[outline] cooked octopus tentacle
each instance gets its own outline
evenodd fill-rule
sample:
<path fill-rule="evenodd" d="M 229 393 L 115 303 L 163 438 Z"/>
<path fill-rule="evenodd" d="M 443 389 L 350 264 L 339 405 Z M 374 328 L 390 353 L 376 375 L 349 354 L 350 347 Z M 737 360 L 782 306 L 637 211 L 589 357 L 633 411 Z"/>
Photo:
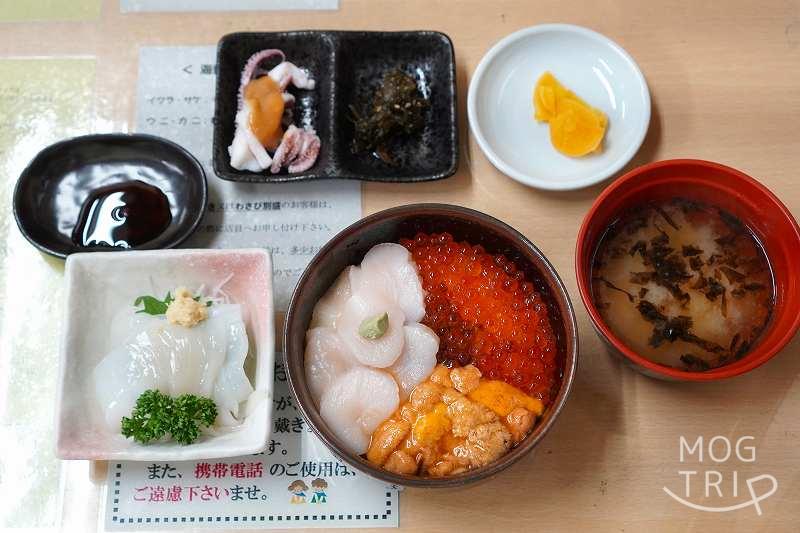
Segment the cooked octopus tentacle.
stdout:
<path fill-rule="evenodd" d="M 291 173 L 298 173 L 306 171 L 313 166 L 318 156 L 321 145 L 319 137 L 314 132 L 305 131 L 303 145 L 297 158 L 289 165 L 288 170 Z"/>
<path fill-rule="evenodd" d="M 248 83 L 257 77 L 261 73 L 260 64 L 264 61 L 276 57 L 280 57 L 280 63 L 285 62 L 285 55 L 280 49 L 267 49 L 256 53 L 251 56 L 246 63 L 241 75 L 238 97 L 239 109 L 243 106 L 244 89 Z"/>
<path fill-rule="evenodd" d="M 298 67 L 289 61 L 284 61 L 269 71 L 269 76 L 278 83 L 282 90 L 286 89 L 290 83 L 299 89 L 313 90 L 315 87 L 315 80 L 311 78 L 307 71 Z"/>
<path fill-rule="evenodd" d="M 310 128 L 302 129 L 291 124 L 293 117 L 292 108 L 295 104 L 295 96 L 285 91 L 290 84 L 300 89 L 314 90 L 315 82 L 308 71 L 286 60 L 283 52 L 276 49 L 268 49 L 253 54 L 248 60 L 242 72 L 238 94 L 238 107 L 235 119 L 236 126 L 233 142 L 228 148 L 231 166 L 239 170 L 261 172 L 269 168 L 272 173 L 278 173 L 283 168 L 287 168 L 290 173 L 305 171 L 313 165 L 318 155 L 321 143 L 314 130 Z M 244 98 L 246 86 L 260 76 L 268 76 L 279 86 L 284 104 L 281 126 L 286 129 L 272 157 L 253 132 L 251 122 L 251 104 Z M 279 63 L 269 70 L 264 67 L 267 60 L 278 58 Z"/>

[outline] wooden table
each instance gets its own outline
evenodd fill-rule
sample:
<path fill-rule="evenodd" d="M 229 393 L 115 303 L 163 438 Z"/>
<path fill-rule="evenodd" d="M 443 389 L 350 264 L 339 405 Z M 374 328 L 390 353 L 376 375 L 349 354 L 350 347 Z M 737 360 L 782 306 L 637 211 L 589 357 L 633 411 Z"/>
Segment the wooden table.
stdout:
<path fill-rule="evenodd" d="M 800 531 L 800 339 L 795 339 L 774 361 L 744 376 L 722 383 L 688 385 L 659 382 L 634 373 L 610 358 L 592 330 L 576 289 L 573 258 L 577 229 L 591 202 L 608 183 L 575 192 L 551 193 L 525 187 L 500 174 L 485 158 L 468 131 L 465 109 L 467 85 L 480 58 L 495 41 L 520 28 L 546 22 L 568 22 L 591 27 L 619 43 L 635 58 L 648 81 L 653 102 L 651 126 L 643 147 L 628 168 L 661 158 L 689 157 L 719 161 L 754 176 L 776 193 L 796 216 L 800 214 L 800 1 L 657 2 L 600 0 L 593 2 L 536 1 L 342 0 L 339 11 L 301 12 L 120 14 L 117 2 L 104 2 L 98 20 L 67 22 L 31 22 L 0 25 L 0 53 L 4 56 L 90 56 L 96 58 L 95 106 L 97 130 L 130 130 L 133 125 L 138 49 L 142 45 L 195 45 L 216 43 L 221 34 L 237 30 L 280 30 L 310 28 L 388 30 L 437 29 L 451 36 L 456 50 L 461 157 L 458 175 L 442 182 L 408 185 L 364 184 L 363 213 L 417 201 L 441 201 L 469 206 L 498 217 L 530 237 L 552 261 L 570 291 L 580 327 L 579 373 L 570 400 L 555 426 L 536 452 L 496 479 L 468 489 L 437 492 L 406 490 L 401 497 L 400 527 L 410 531 L 613 531 Z M 740 498 L 726 498 L 727 503 L 746 499 L 745 479 L 760 474 L 773 474 L 780 484 L 776 493 L 761 503 L 762 517 L 753 506 L 725 513 L 702 512 L 684 507 L 664 493 L 663 486 L 682 494 L 683 480 L 678 470 L 718 470 L 724 477 L 722 487 L 730 496 L 732 471 L 738 470 Z M 86 484 L 88 465 L 77 463 L 65 467 L 64 529 L 95 530 L 98 492 Z M 734 444 L 741 436 L 753 436 L 757 454 L 754 464 L 733 458 L 724 464 L 679 460 L 679 437 L 689 438 L 723 436 Z M 22 281 L 20 272 L 8 271 L 6 284 Z M 5 219 L 0 237 L 9 230 Z"/>

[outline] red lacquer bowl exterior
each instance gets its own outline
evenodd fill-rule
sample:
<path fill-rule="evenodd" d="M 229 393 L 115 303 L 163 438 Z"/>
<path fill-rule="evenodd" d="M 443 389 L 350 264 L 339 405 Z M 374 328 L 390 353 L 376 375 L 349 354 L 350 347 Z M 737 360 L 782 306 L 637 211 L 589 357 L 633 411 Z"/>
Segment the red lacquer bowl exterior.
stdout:
<path fill-rule="evenodd" d="M 682 381 L 712 381 L 740 375 L 761 365 L 777 354 L 792 338 L 800 325 L 800 228 L 786 206 L 762 184 L 738 170 L 719 164 L 700 160 L 678 159 L 657 162 L 634 169 L 609 186 L 597 199 L 587 214 L 579 231 L 576 248 L 576 273 L 580 294 L 597 334 L 633 368 L 651 377 Z M 772 268 L 775 286 L 775 304 L 770 323 L 753 349 L 738 361 L 719 368 L 703 372 L 689 372 L 655 363 L 629 349 L 605 324 L 591 297 L 591 263 L 599 241 L 606 229 L 626 210 L 649 201 L 667 200 L 676 197 L 692 199 L 720 207 L 742 220 L 755 234 L 765 249 Z"/>

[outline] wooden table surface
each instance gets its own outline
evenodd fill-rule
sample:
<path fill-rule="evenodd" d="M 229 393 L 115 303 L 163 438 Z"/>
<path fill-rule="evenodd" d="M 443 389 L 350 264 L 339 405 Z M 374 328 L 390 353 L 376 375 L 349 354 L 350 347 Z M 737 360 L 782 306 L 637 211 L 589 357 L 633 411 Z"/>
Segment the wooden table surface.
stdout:
<path fill-rule="evenodd" d="M 456 51 L 461 157 L 457 175 L 441 182 L 406 185 L 364 184 L 363 213 L 422 200 L 462 204 L 496 216 L 521 231 L 541 248 L 567 283 L 580 327 L 579 371 L 571 397 L 554 428 L 534 453 L 494 480 L 470 488 L 438 492 L 407 490 L 401 495 L 400 524 L 403 531 L 441 531 L 800 531 L 800 338 L 796 338 L 776 359 L 747 375 L 721 383 L 687 385 L 660 382 L 638 375 L 611 359 L 593 332 L 577 291 L 573 266 L 575 239 L 580 222 L 595 197 L 609 182 L 575 192 L 553 193 L 527 188 L 502 175 L 488 162 L 469 133 L 465 111 L 468 82 L 481 57 L 495 41 L 522 27 L 549 22 L 567 22 L 592 28 L 615 40 L 635 58 L 649 83 L 653 103 L 650 130 L 641 149 L 628 168 L 659 159 L 689 157 L 717 161 L 745 171 L 773 190 L 797 217 L 800 213 L 800 2 L 794 0 L 703 2 L 600 0 L 592 2 L 536 1 L 342 0 L 338 11 L 301 12 L 120 14 L 117 2 L 105 2 L 97 20 L 69 22 L 26 22 L 0 25 L 0 56 L 87 56 L 96 58 L 95 107 L 98 131 L 129 130 L 134 122 L 138 50 L 143 45 L 213 45 L 221 35 L 236 30 L 343 29 L 382 30 L 436 29 L 451 36 Z M 761 502 L 761 517 L 753 506 L 721 514 L 688 509 L 664 494 L 663 486 L 683 494 L 683 480 L 678 470 L 720 471 L 728 504 L 749 498 L 745 479 L 762 474 L 773 474 L 780 484 L 775 495 Z M 724 464 L 679 459 L 679 439 L 721 436 L 732 441 L 752 435 L 757 452 L 755 463 L 741 461 L 734 456 Z M 66 470 L 64 529 L 94 530 L 97 519 L 97 493 L 84 485 L 88 465 L 74 464 Z M 739 498 L 730 497 L 733 471 L 737 470 Z"/>

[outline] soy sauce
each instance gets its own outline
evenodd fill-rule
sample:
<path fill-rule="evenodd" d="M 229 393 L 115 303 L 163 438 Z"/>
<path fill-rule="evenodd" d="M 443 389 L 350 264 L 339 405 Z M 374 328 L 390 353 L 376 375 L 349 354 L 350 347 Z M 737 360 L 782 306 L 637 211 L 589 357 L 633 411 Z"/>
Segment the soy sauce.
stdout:
<path fill-rule="evenodd" d="M 168 197 L 158 188 L 138 180 L 132 181 L 101 187 L 92 191 L 82 206 L 72 238 L 76 244 L 88 247 L 98 247 L 129 248 L 145 244 L 163 233 L 170 224 L 172 217 Z"/>

